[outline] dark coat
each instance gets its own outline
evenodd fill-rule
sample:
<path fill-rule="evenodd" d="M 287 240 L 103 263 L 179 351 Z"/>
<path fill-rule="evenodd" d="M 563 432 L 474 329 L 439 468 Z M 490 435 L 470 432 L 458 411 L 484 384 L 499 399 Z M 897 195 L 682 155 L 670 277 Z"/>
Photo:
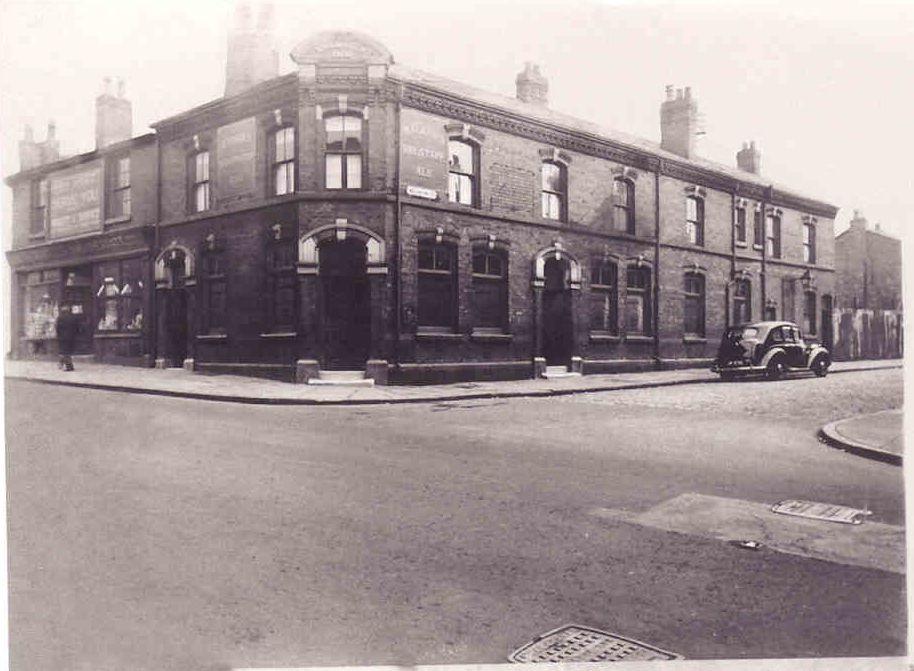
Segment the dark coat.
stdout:
<path fill-rule="evenodd" d="M 80 329 L 80 320 L 78 316 L 68 312 L 60 312 L 56 321 L 56 326 L 59 352 L 62 354 L 73 354 Z"/>

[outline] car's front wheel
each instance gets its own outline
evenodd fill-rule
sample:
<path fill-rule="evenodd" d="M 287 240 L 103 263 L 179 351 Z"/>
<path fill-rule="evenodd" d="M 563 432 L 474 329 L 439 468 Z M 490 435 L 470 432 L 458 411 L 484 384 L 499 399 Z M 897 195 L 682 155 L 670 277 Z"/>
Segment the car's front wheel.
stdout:
<path fill-rule="evenodd" d="M 819 377 L 826 377 L 830 363 L 828 356 L 823 354 L 817 357 L 813 362 L 811 368 L 815 375 Z"/>
<path fill-rule="evenodd" d="M 786 372 L 786 366 L 781 356 L 775 356 L 768 364 L 766 370 L 766 379 L 774 381 L 779 380 L 783 378 Z"/>

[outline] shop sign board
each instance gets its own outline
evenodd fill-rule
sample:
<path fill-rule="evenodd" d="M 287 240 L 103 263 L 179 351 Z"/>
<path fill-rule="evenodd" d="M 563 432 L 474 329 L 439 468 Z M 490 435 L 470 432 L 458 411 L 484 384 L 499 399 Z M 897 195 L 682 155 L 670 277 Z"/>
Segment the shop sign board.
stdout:
<path fill-rule="evenodd" d="M 430 199 L 441 199 L 446 194 L 447 182 L 447 138 L 445 127 L 447 120 L 414 109 L 403 109 L 401 116 L 401 147 L 400 151 L 401 183 L 408 186 L 411 195 L 423 194 L 418 197 Z"/>
<path fill-rule="evenodd" d="M 253 116 L 218 128 L 216 134 L 216 176 L 215 183 L 217 202 L 222 205 L 254 197 L 256 193 L 255 171 L 256 167 L 256 121 Z"/>
<path fill-rule="evenodd" d="M 51 238 L 64 238 L 100 230 L 102 223 L 101 198 L 102 188 L 102 171 L 100 161 L 92 164 L 76 166 L 52 175 L 49 180 L 49 232 Z"/>

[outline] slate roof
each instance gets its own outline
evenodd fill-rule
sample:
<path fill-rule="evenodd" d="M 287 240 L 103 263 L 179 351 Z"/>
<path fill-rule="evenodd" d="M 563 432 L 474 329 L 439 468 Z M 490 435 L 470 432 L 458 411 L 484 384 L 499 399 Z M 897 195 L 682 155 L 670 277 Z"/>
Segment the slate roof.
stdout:
<path fill-rule="evenodd" d="M 395 63 L 389 67 L 389 77 L 405 83 L 409 83 L 444 93 L 456 98 L 465 99 L 569 130 L 590 135 L 662 158 L 689 165 L 743 182 L 765 187 L 772 186 L 781 193 L 826 204 L 822 200 L 783 186 L 750 172 L 699 157 L 686 158 L 663 149 L 658 143 L 534 104 L 526 103 L 515 98 L 488 91 L 404 65 Z"/>

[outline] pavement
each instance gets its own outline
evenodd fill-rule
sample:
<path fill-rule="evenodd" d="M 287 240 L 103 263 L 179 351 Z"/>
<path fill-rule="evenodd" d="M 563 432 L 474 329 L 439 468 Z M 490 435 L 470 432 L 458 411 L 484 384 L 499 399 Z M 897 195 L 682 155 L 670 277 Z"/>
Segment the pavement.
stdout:
<path fill-rule="evenodd" d="M 455 383 L 450 385 L 349 387 L 343 386 L 315 386 L 231 375 L 207 375 L 176 368 L 162 369 L 129 367 L 97 363 L 77 362 L 77 370 L 70 372 L 60 371 L 55 362 L 41 361 L 6 360 L 4 373 L 7 378 L 116 391 L 238 403 L 284 405 L 345 405 L 414 403 L 484 399 L 561 396 L 570 394 L 661 387 L 717 381 L 717 377 L 706 368 L 605 374 L 553 379 L 530 379 L 488 382 Z M 902 367 L 901 360 L 834 362 L 829 374 Z"/>
<path fill-rule="evenodd" d="M 821 430 L 822 437 L 830 444 L 841 449 L 898 465 L 902 465 L 904 448 L 903 412 L 900 408 L 855 416 L 828 423 Z"/>

